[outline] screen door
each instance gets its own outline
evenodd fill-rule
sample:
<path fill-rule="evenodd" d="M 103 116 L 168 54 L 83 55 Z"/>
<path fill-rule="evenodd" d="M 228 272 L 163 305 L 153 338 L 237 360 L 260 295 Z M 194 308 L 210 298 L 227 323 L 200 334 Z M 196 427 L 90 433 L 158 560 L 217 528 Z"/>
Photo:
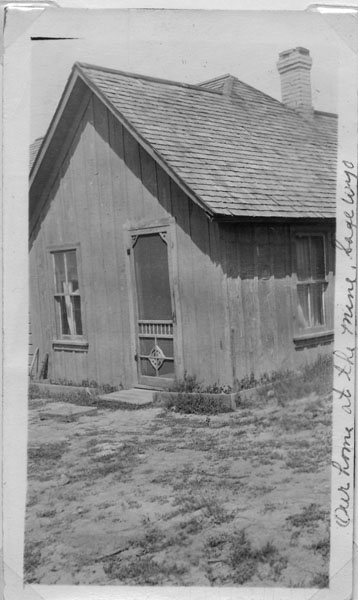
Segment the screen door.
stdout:
<path fill-rule="evenodd" d="M 172 297 L 170 284 L 167 237 L 167 231 L 132 235 L 132 246 L 135 280 L 136 310 L 136 346 L 137 350 L 136 357 L 138 365 L 138 383 L 156 386 L 166 385 L 168 381 L 174 378 L 174 342 Z"/>

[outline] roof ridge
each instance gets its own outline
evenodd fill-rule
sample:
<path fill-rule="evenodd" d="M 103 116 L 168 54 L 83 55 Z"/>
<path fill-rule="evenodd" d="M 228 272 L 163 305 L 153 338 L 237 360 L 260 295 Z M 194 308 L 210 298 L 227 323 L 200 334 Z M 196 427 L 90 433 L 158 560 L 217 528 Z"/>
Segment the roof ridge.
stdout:
<path fill-rule="evenodd" d="M 152 82 L 162 84 L 176 86 L 184 88 L 194 89 L 200 91 L 204 91 L 209 93 L 213 93 L 217 95 L 221 95 L 221 91 L 206 88 L 199 86 L 201 85 L 180 82 L 156 77 L 123 71 L 116 69 L 80 62 L 76 61 L 74 65 L 76 67 L 80 70 L 85 69 L 91 69 L 108 73 L 112 73 L 118 75 L 135 79 L 141 79 Z"/>
<path fill-rule="evenodd" d="M 199 85 L 205 87 L 207 84 L 222 80 L 228 79 L 232 79 L 238 82 L 248 88 L 266 97 L 285 108 L 287 108 L 287 106 L 279 100 L 257 88 L 247 83 L 235 76 L 227 72 L 226 74 L 210 79 L 200 83 Z M 211 88 L 206 88 L 209 89 Z"/>
<path fill-rule="evenodd" d="M 326 116 L 338 119 L 338 115 L 339 114 L 330 112 L 319 110 L 314 110 L 314 115 L 325 116 Z"/>
<path fill-rule="evenodd" d="M 227 73 L 222 75 L 203 81 L 196 85 L 200 86 L 204 86 L 203 87 L 208 84 L 211 83 L 233 77 L 236 79 L 238 79 L 237 78 L 229 73 Z"/>
<path fill-rule="evenodd" d="M 279 100 L 278 100 L 269 94 L 260 90 L 249 84 L 237 78 L 236 78 L 238 82 L 245 86 L 245 87 L 255 91 L 269 99 L 274 101 L 276 103 L 285 108 L 288 108 L 284 103 Z"/>

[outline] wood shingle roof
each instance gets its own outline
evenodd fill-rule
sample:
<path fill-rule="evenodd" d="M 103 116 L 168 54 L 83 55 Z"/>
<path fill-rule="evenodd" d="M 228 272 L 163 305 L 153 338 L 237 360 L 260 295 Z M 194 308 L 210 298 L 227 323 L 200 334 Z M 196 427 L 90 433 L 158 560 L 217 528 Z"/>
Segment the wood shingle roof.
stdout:
<path fill-rule="evenodd" d="M 315 112 L 312 120 L 306 120 L 300 114 L 267 95 L 228 75 L 197 85 L 180 84 L 77 63 L 75 67 L 83 80 L 119 115 L 135 129 L 141 137 L 208 209 L 212 215 L 220 217 L 335 218 L 337 130 L 337 117 L 326 113 Z"/>

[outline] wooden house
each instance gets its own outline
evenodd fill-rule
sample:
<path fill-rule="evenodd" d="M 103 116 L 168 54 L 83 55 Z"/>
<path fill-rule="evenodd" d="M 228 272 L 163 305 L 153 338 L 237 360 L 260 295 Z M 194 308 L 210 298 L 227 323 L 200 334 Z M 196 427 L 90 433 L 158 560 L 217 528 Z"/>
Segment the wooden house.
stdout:
<path fill-rule="evenodd" d="M 332 351 L 334 295 L 334 254 L 337 116 L 312 109 L 310 82 L 311 57 L 305 48 L 297 48 L 280 54 L 278 63 L 283 93 L 282 103 L 228 74 L 194 86 L 82 64 L 75 64 L 46 135 L 36 150 L 30 173 L 30 309 L 33 347 L 39 349 L 40 361 L 49 354 L 48 378 L 54 382 L 90 383 L 161 388 L 187 372 L 208 383 L 232 384 L 245 376 L 296 367 L 303 361 L 313 360 L 320 352 Z"/>

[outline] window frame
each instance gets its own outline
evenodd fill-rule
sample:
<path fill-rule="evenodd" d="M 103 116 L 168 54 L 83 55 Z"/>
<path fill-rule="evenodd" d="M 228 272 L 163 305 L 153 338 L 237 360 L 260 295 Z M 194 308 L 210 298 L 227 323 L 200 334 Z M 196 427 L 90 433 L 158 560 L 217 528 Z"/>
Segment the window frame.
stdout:
<path fill-rule="evenodd" d="M 181 310 L 179 288 L 176 224 L 176 219 L 172 216 L 152 220 L 148 219 L 132 221 L 128 221 L 123 225 L 124 237 L 124 246 L 127 257 L 126 264 L 126 272 L 128 284 L 128 291 L 131 335 L 130 336 L 131 350 L 134 356 L 138 354 L 138 313 L 133 250 L 132 252 L 133 236 L 167 232 L 168 259 L 169 275 L 173 314 L 174 348 L 174 360 L 176 377 L 180 378 L 184 376 L 184 366 L 183 351 Z M 132 362 L 132 373 L 133 381 L 139 383 L 138 363 L 134 359 Z M 150 377 L 146 384 L 153 385 L 153 378 Z M 162 378 L 166 385 L 172 380 Z M 160 378 L 158 377 L 155 382 L 156 385 L 160 385 Z"/>
<path fill-rule="evenodd" d="M 52 272 L 52 278 L 51 293 L 54 310 L 54 314 L 53 330 L 55 334 L 52 345 L 55 350 L 64 350 L 69 349 L 72 351 L 85 351 L 88 347 L 88 343 L 84 333 L 85 329 L 84 324 L 84 313 L 83 290 L 81 284 L 83 279 L 80 266 L 81 262 L 80 245 L 78 244 L 64 244 L 48 247 L 50 263 L 50 267 Z M 57 291 L 56 277 L 55 254 L 65 254 L 70 251 L 75 252 L 78 283 L 78 293 L 70 294 L 70 297 L 80 297 L 80 309 L 82 329 L 82 334 L 66 334 L 62 333 L 62 326 L 61 305 L 58 299 L 65 297 L 66 294 Z M 68 265 L 65 258 L 63 264 Z M 67 266 L 66 267 L 66 278 L 67 276 Z"/>
<path fill-rule="evenodd" d="M 324 293 L 328 284 L 327 267 L 327 255 L 326 238 L 325 234 L 320 231 L 302 231 L 300 232 L 296 231 L 294 235 L 295 239 L 295 264 L 296 282 L 297 304 L 297 309 L 300 304 L 298 291 L 300 287 L 308 287 L 308 299 L 309 325 L 304 328 L 299 326 L 300 335 L 305 335 L 305 333 L 319 332 L 327 329 L 325 298 Z M 314 279 L 311 272 L 309 277 L 303 280 L 298 278 L 298 263 L 297 240 L 304 238 L 308 238 L 309 242 L 309 253 L 311 257 L 311 239 L 314 237 L 321 238 L 323 242 L 323 264 L 324 274 L 323 278 Z M 318 325 L 312 324 L 312 303 L 311 288 L 317 284 L 321 284 L 322 314 L 322 323 Z M 310 261 L 309 267 L 311 267 L 311 263 Z"/>

